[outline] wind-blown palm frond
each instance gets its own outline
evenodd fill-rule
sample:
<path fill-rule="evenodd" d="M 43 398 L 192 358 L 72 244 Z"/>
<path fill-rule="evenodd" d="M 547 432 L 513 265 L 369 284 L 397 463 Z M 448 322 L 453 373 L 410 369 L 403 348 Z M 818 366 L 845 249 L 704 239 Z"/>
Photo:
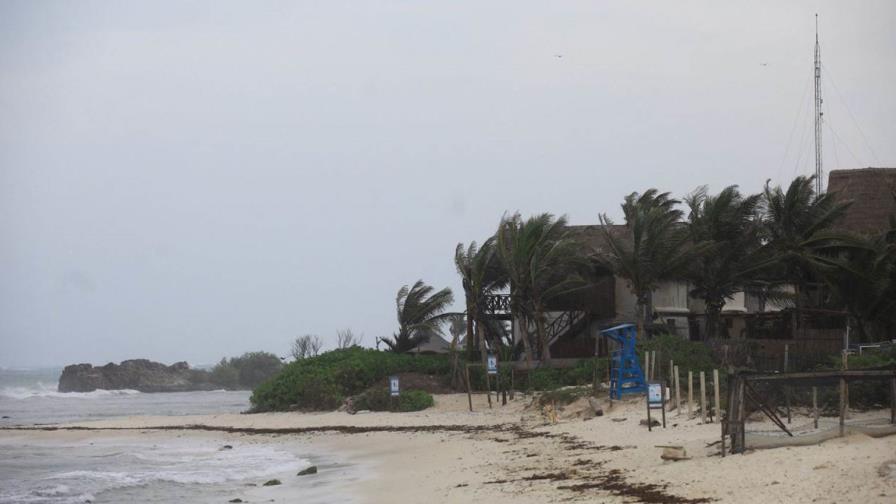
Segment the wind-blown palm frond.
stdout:
<path fill-rule="evenodd" d="M 762 228 L 764 245 L 759 252 L 764 258 L 755 265 L 755 271 L 760 278 L 792 285 L 796 289 L 795 302 L 799 308 L 809 282 L 837 269 L 840 264 L 838 256 L 850 250 L 866 247 L 861 241 L 846 233 L 834 232 L 831 227 L 848 209 L 850 203 L 837 201 L 833 193 L 816 194 L 814 190 L 814 177 L 799 176 L 792 181 L 786 191 L 779 186 L 772 188 L 767 182 L 763 195 L 764 215 Z"/>
<path fill-rule="evenodd" d="M 587 258 L 582 252 L 583 248 L 568 234 L 566 217 L 555 218 L 550 213 L 542 213 L 523 220 L 518 213 L 503 217 L 497 233 L 497 251 L 511 284 L 511 309 L 515 318 L 520 324 L 527 360 L 531 363 L 533 355 L 529 337 L 529 321 L 535 322 L 542 358 L 549 359 L 550 354 L 544 328 L 544 315 L 547 303 L 559 296 L 585 286 L 580 271 L 586 264 Z"/>
<path fill-rule="evenodd" d="M 685 199 L 690 210 L 687 227 L 691 243 L 704 245 L 705 252 L 696 257 L 689 275 L 692 285 L 691 295 L 703 299 L 706 311 L 706 337 L 716 337 L 720 329 L 719 318 L 726 301 L 736 293 L 751 287 L 755 278 L 751 273 L 759 259 L 757 252 L 760 245 L 761 218 L 758 211 L 761 199 L 761 195 L 742 196 L 736 186 L 729 186 L 714 196 L 708 195 L 705 187 L 699 188 Z"/>
<path fill-rule="evenodd" d="M 643 325 L 651 319 L 651 294 L 662 282 L 685 277 L 691 263 L 707 246 L 691 242 L 686 229 L 681 222 L 684 213 L 675 207 L 681 202 L 670 197 L 669 193 L 660 193 L 655 189 L 649 189 L 642 194 L 632 193 L 626 197 L 622 206 L 625 219 L 626 233 L 620 236 L 613 232 L 613 223 L 605 214 L 599 217 L 609 250 L 604 258 L 619 276 L 629 281 L 638 306 L 639 333 L 643 334 Z"/>
<path fill-rule="evenodd" d="M 433 335 L 441 335 L 441 323 L 453 314 L 446 312 L 454 301 L 452 292 L 448 287 L 434 293 L 434 288 L 426 284 L 422 280 L 418 280 L 412 287 L 402 286 L 399 290 L 396 297 L 396 311 L 399 327 L 392 339 L 385 338 L 382 340 L 390 350 L 401 353 L 408 351 L 427 341 Z"/>

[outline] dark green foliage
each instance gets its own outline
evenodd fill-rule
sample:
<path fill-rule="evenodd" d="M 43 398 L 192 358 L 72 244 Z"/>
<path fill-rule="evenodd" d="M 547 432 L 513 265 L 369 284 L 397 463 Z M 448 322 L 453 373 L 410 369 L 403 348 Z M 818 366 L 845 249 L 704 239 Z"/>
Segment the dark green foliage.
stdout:
<path fill-rule="evenodd" d="M 598 380 L 602 381 L 606 380 L 608 362 L 606 358 L 583 359 L 574 366 L 566 368 L 537 368 L 528 373 L 516 372 L 514 387 L 518 390 L 552 390 L 568 386 L 591 386 L 593 382 L 596 366 Z M 485 374 L 482 367 L 471 367 L 470 374 L 472 389 L 480 391 L 486 389 Z M 500 365 L 499 369 L 501 389 L 509 389 L 511 381 L 511 372 L 509 367 Z M 496 378 L 491 376 L 491 388 L 494 392 L 496 386 Z"/>
<path fill-rule="evenodd" d="M 860 355 L 850 355 L 848 358 L 848 365 L 849 369 L 896 368 L 896 346 L 892 346 L 883 350 L 871 349 L 867 349 Z M 828 369 L 840 369 L 842 361 L 842 356 L 835 356 L 830 358 Z"/>
<path fill-rule="evenodd" d="M 346 397 L 361 393 L 376 383 L 393 374 L 405 372 L 447 376 L 451 367 L 447 356 L 416 356 L 352 347 L 323 353 L 319 356 L 296 361 L 285 366 L 281 372 L 255 389 L 251 398 L 252 410 L 256 412 L 269 411 L 284 411 L 292 409 L 313 410 L 331 410 L 339 407 Z"/>
<path fill-rule="evenodd" d="M 662 282 L 681 278 L 695 259 L 707 250 L 707 245 L 703 243 L 693 243 L 685 226 L 680 224 L 684 213 L 676 207 L 681 203 L 666 193 L 661 193 L 655 189 L 649 189 L 642 194 L 635 192 L 626 196 L 622 207 L 625 218 L 625 231 L 617 235 L 610 219 L 603 213 L 599 218 L 609 251 L 603 258 L 612 268 L 616 275 L 627 280 L 636 299 L 639 334 L 644 334 L 644 326 L 652 320 L 652 293 Z"/>
<path fill-rule="evenodd" d="M 711 351 L 706 345 L 700 342 L 693 342 L 674 335 L 663 334 L 638 343 L 638 353 L 643 367 L 644 361 L 644 351 L 657 351 L 658 371 L 664 377 L 668 372 L 668 366 L 669 360 L 673 360 L 675 365 L 683 372 L 692 371 L 696 372 L 707 371 L 720 367 L 713 362 Z"/>
<path fill-rule="evenodd" d="M 251 389 L 273 376 L 282 368 L 283 364 L 276 355 L 266 352 L 248 352 L 239 357 L 235 357 L 230 359 L 224 358 L 211 370 L 209 380 L 218 386 L 228 389 Z"/>
<path fill-rule="evenodd" d="M 706 187 L 700 188 L 685 199 L 690 210 L 687 227 L 692 243 L 702 243 L 706 249 L 692 264 L 688 275 L 692 283 L 691 295 L 703 299 L 706 310 L 706 338 L 716 338 L 726 331 L 720 324 L 720 313 L 729 299 L 753 283 L 753 270 L 758 262 L 757 252 L 760 246 L 761 221 L 758 210 L 761 200 L 761 195 L 742 196 L 736 186 L 729 186 L 717 195 L 708 195 Z"/>
<path fill-rule="evenodd" d="M 216 385 L 231 390 L 239 388 L 239 370 L 234 366 L 232 366 L 226 358 L 223 358 L 218 364 L 213 367 L 210 373 L 210 381 Z"/>
<path fill-rule="evenodd" d="M 566 405 L 570 404 L 582 397 L 590 396 L 592 392 L 592 388 L 588 387 L 576 387 L 574 388 L 563 388 L 547 392 L 540 395 L 538 399 L 540 405 L 544 406 L 549 404 Z"/>
<path fill-rule="evenodd" d="M 391 397 L 389 391 L 386 387 L 375 387 L 357 396 L 354 401 L 354 406 L 355 410 L 385 411 L 392 411 L 407 412 L 424 410 L 434 405 L 434 399 L 430 394 L 424 391 L 413 389 L 402 391 L 397 399 Z"/>
<path fill-rule="evenodd" d="M 394 333 L 392 338 L 384 338 L 380 340 L 392 351 L 398 353 L 407 352 L 428 341 L 432 336 L 441 334 L 441 324 L 450 316 L 444 312 L 454 303 L 452 291 L 448 287 L 436 292 L 434 288 L 419 280 L 412 286 L 403 286 L 399 289 L 396 299 L 397 318 L 399 325 L 398 331 Z"/>
<path fill-rule="evenodd" d="M 406 412 L 423 410 L 433 406 L 435 402 L 431 394 L 421 390 L 409 390 L 400 394 L 399 401 L 399 411 Z"/>

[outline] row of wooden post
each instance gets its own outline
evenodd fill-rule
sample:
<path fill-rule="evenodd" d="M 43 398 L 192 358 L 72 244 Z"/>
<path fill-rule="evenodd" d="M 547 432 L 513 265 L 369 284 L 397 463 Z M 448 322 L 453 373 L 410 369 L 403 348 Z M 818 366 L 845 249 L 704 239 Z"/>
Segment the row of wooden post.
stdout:
<path fill-rule="evenodd" d="M 485 367 L 481 364 L 477 363 L 468 363 L 465 367 L 465 383 L 467 391 L 469 411 L 473 412 L 472 395 L 472 389 L 469 371 L 470 367 Z M 500 385 L 500 372 L 495 374 L 495 396 L 496 402 L 500 396 L 503 405 L 507 405 L 507 389 L 503 390 L 503 395 L 501 395 L 502 391 Z M 491 393 L 491 375 L 486 371 L 485 376 L 487 393 L 489 408 L 493 408 Z M 510 375 L 510 384 L 509 391 L 511 400 L 513 399 L 515 384 L 515 369 L 510 365 L 511 372 Z M 501 364 L 497 367 L 500 371 Z"/>
<path fill-rule="evenodd" d="M 674 361 L 670 359 L 668 385 L 670 389 L 674 389 L 674 400 L 676 411 L 676 416 L 680 416 L 682 407 L 681 395 L 680 372 Z M 700 420 L 706 424 L 707 418 L 708 405 L 706 375 L 702 370 L 698 375 L 699 381 Z M 645 359 L 644 372 L 646 381 L 654 381 L 657 377 L 658 360 L 656 351 L 645 351 Z M 714 369 L 712 373 L 713 385 L 713 412 L 716 419 L 720 417 L 720 383 L 718 370 Z M 688 418 L 694 418 L 694 371 L 688 371 L 687 398 Z"/>

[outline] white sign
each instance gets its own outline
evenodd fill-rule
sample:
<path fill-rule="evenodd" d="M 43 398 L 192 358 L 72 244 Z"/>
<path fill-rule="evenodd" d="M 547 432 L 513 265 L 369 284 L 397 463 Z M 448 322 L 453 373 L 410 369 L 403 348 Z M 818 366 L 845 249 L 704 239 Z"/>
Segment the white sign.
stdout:
<path fill-rule="evenodd" d="M 662 383 L 648 383 L 648 404 L 652 406 L 656 405 L 661 406 L 663 405 Z"/>
<path fill-rule="evenodd" d="M 493 375 L 497 374 L 498 370 L 497 369 L 497 357 L 493 354 L 489 354 L 487 357 L 487 370 L 488 374 Z"/>
<path fill-rule="evenodd" d="M 390 396 L 399 396 L 399 379 L 396 375 L 389 378 L 390 384 Z"/>

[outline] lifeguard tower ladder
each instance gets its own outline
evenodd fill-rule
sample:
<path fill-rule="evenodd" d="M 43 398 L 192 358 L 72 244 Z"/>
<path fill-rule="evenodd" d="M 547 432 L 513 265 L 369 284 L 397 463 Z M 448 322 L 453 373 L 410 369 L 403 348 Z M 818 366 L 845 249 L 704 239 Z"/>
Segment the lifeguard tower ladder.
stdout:
<path fill-rule="evenodd" d="M 625 394 L 646 393 L 646 386 L 643 374 L 636 351 L 636 340 L 637 330 L 634 324 L 623 324 L 600 331 L 602 335 L 618 343 L 619 348 L 611 352 L 610 367 L 610 398 L 619 399 Z"/>

